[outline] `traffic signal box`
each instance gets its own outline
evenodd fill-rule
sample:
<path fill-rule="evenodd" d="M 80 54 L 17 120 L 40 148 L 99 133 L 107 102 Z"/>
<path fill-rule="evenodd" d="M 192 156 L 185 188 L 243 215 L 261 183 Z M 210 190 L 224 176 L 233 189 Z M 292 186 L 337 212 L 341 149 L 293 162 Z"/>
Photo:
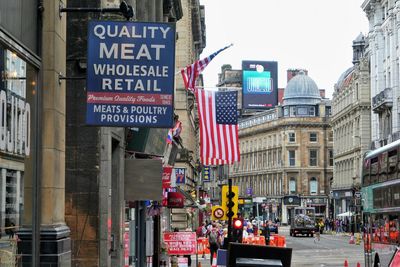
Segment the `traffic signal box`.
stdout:
<path fill-rule="evenodd" d="M 229 186 L 225 184 L 222 188 L 221 207 L 224 209 L 225 213 L 225 218 L 223 219 L 227 220 L 230 216 L 233 218 L 237 218 L 238 209 L 239 195 L 239 190 L 238 186 L 232 186 L 231 189 L 231 194 L 229 194 Z M 231 214 L 229 214 L 229 207 L 231 207 Z"/>
<path fill-rule="evenodd" d="M 243 229 L 243 220 L 238 218 L 234 218 L 236 219 L 233 219 L 232 236 L 233 242 L 237 242 L 242 243 Z"/>

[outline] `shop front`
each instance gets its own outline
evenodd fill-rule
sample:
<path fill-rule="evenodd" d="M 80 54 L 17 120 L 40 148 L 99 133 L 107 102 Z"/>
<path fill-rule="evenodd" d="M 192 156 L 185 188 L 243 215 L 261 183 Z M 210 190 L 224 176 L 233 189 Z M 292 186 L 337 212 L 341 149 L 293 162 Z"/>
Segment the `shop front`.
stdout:
<path fill-rule="evenodd" d="M 317 218 L 324 219 L 328 217 L 329 216 L 328 201 L 328 197 L 326 196 L 320 197 L 322 196 L 317 196 L 319 197 L 312 197 L 304 198 L 304 202 L 307 204 L 304 206 L 310 207 L 314 207 L 315 209 L 315 215 Z"/>
<path fill-rule="evenodd" d="M 295 207 L 301 206 L 301 199 L 299 196 L 295 195 L 289 195 L 283 197 L 282 206 L 282 221 L 281 221 L 283 225 L 287 225 L 290 224 L 290 220 L 291 210 Z"/>
<path fill-rule="evenodd" d="M 352 197 L 352 192 L 350 188 L 349 189 L 337 190 L 333 190 L 332 193 L 332 197 L 334 208 L 334 217 L 339 214 L 346 212 L 350 210 L 350 208 Z"/>

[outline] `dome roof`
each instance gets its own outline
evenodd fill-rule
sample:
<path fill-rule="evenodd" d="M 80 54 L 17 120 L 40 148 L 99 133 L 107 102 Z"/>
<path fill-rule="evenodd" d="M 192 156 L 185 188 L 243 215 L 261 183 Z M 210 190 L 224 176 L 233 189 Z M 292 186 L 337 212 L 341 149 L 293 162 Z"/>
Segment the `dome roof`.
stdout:
<path fill-rule="evenodd" d="M 320 93 L 318 87 L 314 81 L 307 75 L 301 70 L 298 74 L 289 81 L 284 91 L 283 101 L 283 105 L 313 105 L 317 104 L 321 102 L 321 98 Z"/>
<path fill-rule="evenodd" d="M 344 72 L 342 73 L 334 87 L 335 87 L 335 90 L 339 91 L 344 87 L 348 85 L 350 80 L 351 80 L 353 74 L 355 70 L 355 67 L 353 66 L 349 68 Z"/>

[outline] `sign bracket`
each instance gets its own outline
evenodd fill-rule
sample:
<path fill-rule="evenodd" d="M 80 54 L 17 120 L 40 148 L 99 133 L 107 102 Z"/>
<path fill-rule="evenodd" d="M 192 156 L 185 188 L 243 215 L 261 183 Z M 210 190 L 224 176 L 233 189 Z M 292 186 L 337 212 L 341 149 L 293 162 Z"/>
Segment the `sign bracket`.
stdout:
<path fill-rule="evenodd" d="M 119 8 L 98 8 L 78 7 L 64 7 L 62 2 L 60 2 L 59 9 L 59 14 L 60 18 L 62 17 L 62 13 L 65 12 L 82 12 L 86 13 L 90 12 L 99 13 L 122 13 L 122 14 L 128 21 L 134 17 L 134 11 L 132 6 L 127 4 L 126 1 L 122 1 Z"/>

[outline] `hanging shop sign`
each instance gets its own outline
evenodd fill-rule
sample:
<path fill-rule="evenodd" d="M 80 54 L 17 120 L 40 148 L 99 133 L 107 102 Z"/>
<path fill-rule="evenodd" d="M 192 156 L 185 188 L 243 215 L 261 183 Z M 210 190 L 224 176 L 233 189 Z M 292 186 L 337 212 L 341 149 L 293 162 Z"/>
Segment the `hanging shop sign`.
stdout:
<path fill-rule="evenodd" d="M 186 168 L 175 168 L 175 183 L 178 184 L 185 184 L 186 172 Z"/>
<path fill-rule="evenodd" d="M 129 127 L 146 127 L 169 128 L 173 126 L 173 102 L 175 71 L 175 25 L 170 23 L 95 21 L 90 21 L 88 30 L 87 69 L 87 106 L 86 121 L 87 125 Z"/>
<path fill-rule="evenodd" d="M 203 182 L 209 182 L 211 181 L 210 176 L 211 175 L 210 172 L 210 167 L 208 166 L 204 166 L 203 169 Z"/>
<path fill-rule="evenodd" d="M 172 187 L 171 186 L 171 178 L 173 167 L 169 166 L 165 166 L 163 167 L 162 182 L 162 187 L 163 189 Z"/>
<path fill-rule="evenodd" d="M 167 205 L 168 208 L 183 208 L 184 206 L 184 197 L 181 193 L 177 192 L 168 192 Z"/>

